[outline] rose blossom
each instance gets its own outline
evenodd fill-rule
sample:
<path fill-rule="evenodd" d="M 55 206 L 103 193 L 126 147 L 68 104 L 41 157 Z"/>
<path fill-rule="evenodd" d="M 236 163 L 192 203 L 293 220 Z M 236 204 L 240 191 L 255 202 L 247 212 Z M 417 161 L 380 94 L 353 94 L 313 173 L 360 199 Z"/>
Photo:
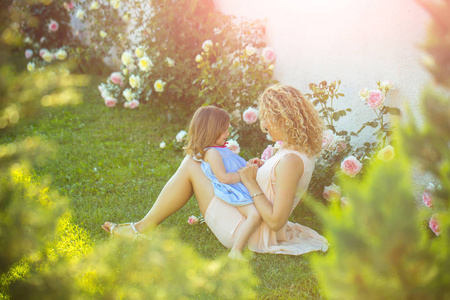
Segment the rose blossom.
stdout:
<path fill-rule="evenodd" d="M 53 54 L 47 51 L 48 52 L 45 52 L 42 56 L 42 57 L 44 61 L 49 63 L 52 62 L 53 58 Z"/>
<path fill-rule="evenodd" d="M 168 57 L 165 59 L 165 61 L 169 68 L 170 68 L 174 67 L 175 63 L 176 62 L 172 59 Z"/>
<path fill-rule="evenodd" d="M 149 57 L 145 56 L 139 60 L 139 66 L 140 70 L 146 72 L 150 70 L 153 66 L 153 64 Z"/>
<path fill-rule="evenodd" d="M 128 101 L 132 101 L 134 99 L 135 95 L 130 88 L 128 88 L 124 90 L 123 93 L 124 98 Z"/>
<path fill-rule="evenodd" d="M 274 149 L 272 145 L 268 145 L 266 149 L 263 152 L 261 156 L 261 159 L 265 161 L 272 157 L 274 153 Z"/>
<path fill-rule="evenodd" d="M 68 2 L 64 2 L 64 3 L 63 5 L 66 10 L 69 11 L 75 7 L 74 3 L 72 2 L 66 3 Z"/>
<path fill-rule="evenodd" d="M 50 22 L 48 26 L 49 31 L 54 32 L 56 32 L 59 28 L 59 24 L 54 20 L 50 20 Z"/>
<path fill-rule="evenodd" d="M 428 207 L 433 207 L 433 194 L 435 190 L 435 187 L 433 183 L 429 183 L 429 184 L 425 190 L 424 191 L 422 197 L 424 204 Z"/>
<path fill-rule="evenodd" d="M 385 99 L 384 93 L 379 90 L 373 90 L 369 92 L 369 95 L 367 99 L 366 98 L 366 102 L 369 106 L 370 107 L 374 109 L 380 108 L 383 104 Z"/>
<path fill-rule="evenodd" d="M 262 56 L 265 61 L 270 64 L 274 62 L 276 58 L 276 55 L 273 49 L 269 47 L 265 47 L 262 52 Z"/>
<path fill-rule="evenodd" d="M 251 107 L 248 108 L 248 109 L 244 111 L 243 115 L 243 119 L 247 124 L 251 124 L 255 122 L 258 118 L 259 114 L 259 111 L 258 110 Z"/>
<path fill-rule="evenodd" d="M 198 218 L 193 215 L 188 218 L 188 222 L 190 225 L 194 225 L 198 223 Z"/>
<path fill-rule="evenodd" d="M 383 92 L 384 92 L 394 89 L 393 83 L 391 81 L 387 80 L 380 82 L 380 87 Z"/>
<path fill-rule="evenodd" d="M 233 153 L 238 154 L 239 154 L 240 150 L 240 147 L 237 141 L 230 139 L 229 141 L 228 139 L 226 146 L 227 144 L 227 146 Z"/>
<path fill-rule="evenodd" d="M 29 72 L 33 72 L 35 69 L 35 63 L 33 62 L 29 62 L 27 65 L 27 69 Z"/>
<path fill-rule="evenodd" d="M 209 52 L 209 51 L 213 46 L 213 42 L 210 40 L 206 40 L 202 45 L 202 47 L 205 52 Z"/>
<path fill-rule="evenodd" d="M 438 236 L 441 234 L 441 227 L 438 219 L 435 213 L 431 218 L 429 222 L 429 226 L 432 231 Z"/>
<path fill-rule="evenodd" d="M 377 158 L 382 161 L 387 162 L 391 161 L 395 155 L 394 148 L 390 145 L 387 146 L 379 151 L 377 155 Z"/>
<path fill-rule="evenodd" d="M 187 132 L 183 130 L 181 130 L 181 131 L 177 133 L 176 137 L 176 141 L 179 142 L 181 142 L 185 136 L 186 136 Z"/>
<path fill-rule="evenodd" d="M 366 101 L 369 97 L 369 90 L 367 88 L 363 88 L 365 89 L 361 89 L 359 92 L 359 95 L 361 99 L 361 100 Z"/>
<path fill-rule="evenodd" d="M 335 138 L 334 134 L 332 130 L 328 129 L 322 133 L 322 149 L 326 149 L 330 148 L 334 145 L 335 141 Z"/>
<path fill-rule="evenodd" d="M 141 83 L 141 79 L 140 77 L 135 75 L 131 75 L 129 78 L 129 83 L 132 88 L 139 88 Z"/>
<path fill-rule="evenodd" d="M 39 50 L 39 54 L 42 59 L 44 55 L 44 54 L 48 52 L 50 52 L 45 48 L 43 48 Z"/>
<path fill-rule="evenodd" d="M 353 156 L 348 156 L 341 164 L 341 168 L 345 174 L 349 175 L 351 177 L 355 177 L 355 175 L 359 173 L 362 167 L 362 164 Z"/>
<path fill-rule="evenodd" d="M 158 80 L 154 83 L 154 88 L 156 92 L 162 92 L 164 91 L 164 87 L 166 84 L 165 82 L 160 79 Z"/>
<path fill-rule="evenodd" d="M 130 103 L 129 107 L 132 109 L 134 109 L 138 107 L 140 103 L 139 102 L 138 100 L 132 100 Z"/>
<path fill-rule="evenodd" d="M 117 101 L 115 98 L 111 97 L 107 97 L 105 100 L 105 104 L 109 107 L 114 107 L 116 105 Z"/>
<path fill-rule="evenodd" d="M 90 6 L 89 9 L 90 10 L 98 10 L 100 8 L 100 4 L 96 1 L 93 1 Z"/>
<path fill-rule="evenodd" d="M 246 46 L 245 51 L 245 52 L 247 56 L 251 56 L 251 55 L 255 54 L 256 50 L 254 47 L 250 46 Z"/>
<path fill-rule="evenodd" d="M 33 55 L 33 51 L 30 49 L 26 49 L 25 51 L 25 55 L 26 59 L 30 59 Z"/>
<path fill-rule="evenodd" d="M 121 85 L 123 84 L 123 78 L 120 72 L 114 72 L 110 75 L 110 79 L 114 84 Z"/>
<path fill-rule="evenodd" d="M 55 57 L 59 60 L 63 60 L 67 58 L 67 52 L 65 50 L 61 49 L 60 49 L 55 53 Z"/>
<path fill-rule="evenodd" d="M 341 191 L 340 187 L 333 183 L 331 185 L 324 187 L 323 196 L 325 200 L 330 201 L 336 201 L 341 199 Z"/>
<path fill-rule="evenodd" d="M 80 20 L 83 20 L 85 18 L 86 14 L 84 10 L 80 8 L 80 9 L 77 10 L 76 14 L 76 18 Z"/>
<path fill-rule="evenodd" d="M 143 47 L 140 46 L 135 49 L 135 53 L 136 57 L 141 58 L 143 58 L 145 56 L 145 52 Z"/>
<path fill-rule="evenodd" d="M 127 66 L 133 63 L 134 61 L 130 52 L 126 51 L 122 54 L 121 59 L 122 63 L 126 66 Z"/>

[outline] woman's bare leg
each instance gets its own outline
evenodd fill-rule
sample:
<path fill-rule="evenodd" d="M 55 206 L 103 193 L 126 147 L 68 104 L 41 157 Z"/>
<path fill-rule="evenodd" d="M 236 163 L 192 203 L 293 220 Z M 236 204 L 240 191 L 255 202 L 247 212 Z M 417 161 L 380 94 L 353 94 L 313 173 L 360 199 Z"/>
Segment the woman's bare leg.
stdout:
<path fill-rule="evenodd" d="M 135 223 L 135 228 L 140 232 L 144 232 L 158 225 L 168 217 L 177 211 L 185 205 L 195 192 L 201 214 L 204 215 L 209 204 L 214 195 L 213 188 L 208 178 L 204 175 L 199 162 L 195 161 L 190 157 L 186 156 L 175 173 L 166 184 L 151 209 L 143 219 Z M 107 222 L 102 226 L 107 232 L 111 228 L 112 223 Z"/>

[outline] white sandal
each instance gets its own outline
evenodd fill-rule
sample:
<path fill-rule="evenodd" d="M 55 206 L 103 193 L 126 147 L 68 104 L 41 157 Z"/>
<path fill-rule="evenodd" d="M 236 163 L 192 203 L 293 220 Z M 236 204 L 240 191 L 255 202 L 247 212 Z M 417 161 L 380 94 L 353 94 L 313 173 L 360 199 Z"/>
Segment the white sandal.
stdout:
<path fill-rule="evenodd" d="M 101 226 L 104 230 L 108 232 L 112 235 L 115 235 L 120 237 L 131 238 L 130 236 L 123 235 L 117 234 L 117 230 L 113 230 L 120 227 L 130 226 L 134 233 L 134 235 L 131 239 L 135 240 L 138 238 L 148 239 L 149 238 L 139 232 L 135 227 L 136 222 L 132 222 L 130 223 L 120 223 L 122 224 L 111 223 L 112 225 L 108 230 L 106 226 L 104 225 Z"/>

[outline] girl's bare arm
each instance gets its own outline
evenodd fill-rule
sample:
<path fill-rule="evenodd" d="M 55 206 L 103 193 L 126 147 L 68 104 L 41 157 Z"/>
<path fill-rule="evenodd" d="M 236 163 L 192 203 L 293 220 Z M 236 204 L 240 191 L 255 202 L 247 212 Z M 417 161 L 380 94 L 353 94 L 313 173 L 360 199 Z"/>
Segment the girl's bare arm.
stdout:
<path fill-rule="evenodd" d="M 227 173 L 221 156 L 219 152 L 213 148 L 207 150 L 204 157 L 204 161 L 210 164 L 212 171 L 219 181 L 226 184 L 233 184 L 237 183 L 241 181 L 239 173 L 236 172 L 232 173 Z"/>

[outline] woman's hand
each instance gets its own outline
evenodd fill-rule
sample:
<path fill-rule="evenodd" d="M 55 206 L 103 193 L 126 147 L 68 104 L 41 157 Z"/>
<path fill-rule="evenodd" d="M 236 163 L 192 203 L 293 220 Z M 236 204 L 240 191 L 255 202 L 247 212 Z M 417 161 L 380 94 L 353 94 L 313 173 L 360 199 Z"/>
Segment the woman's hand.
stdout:
<path fill-rule="evenodd" d="M 255 164 L 259 166 L 257 167 L 261 167 L 264 163 L 264 161 L 263 161 L 258 158 L 254 158 L 250 159 L 247 163 L 247 165 Z"/>
<path fill-rule="evenodd" d="M 257 184 L 256 180 L 256 176 L 258 168 L 259 168 L 258 164 L 246 164 L 248 165 L 238 170 L 238 172 L 240 176 L 242 182 L 247 188 L 253 184 Z"/>

